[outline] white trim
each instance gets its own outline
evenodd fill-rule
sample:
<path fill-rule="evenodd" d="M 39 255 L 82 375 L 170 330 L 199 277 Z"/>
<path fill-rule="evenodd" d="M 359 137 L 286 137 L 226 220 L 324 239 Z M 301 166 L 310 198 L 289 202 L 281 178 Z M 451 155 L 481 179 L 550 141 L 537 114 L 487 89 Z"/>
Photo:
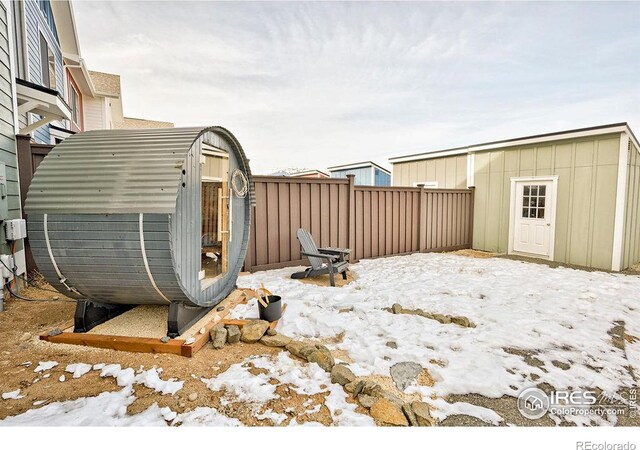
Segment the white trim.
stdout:
<path fill-rule="evenodd" d="M 628 157 L 629 143 L 630 137 L 628 133 L 621 133 L 620 138 L 618 169 L 615 206 L 614 233 L 611 268 L 612 271 L 620 271 L 622 264 L 624 237 L 624 221 L 627 185 Z"/>
<path fill-rule="evenodd" d="M 436 151 L 413 155 L 390 158 L 389 161 L 392 165 L 398 163 L 408 162 L 422 160 L 438 158 L 443 157 L 460 155 L 468 153 L 468 148 L 465 147 L 460 149 L 444 150 Z"/>
<path fill-rule="evenodd" d="M 156 284 L 152 274 L 150 270 L 146 253 L 144 237 L 143 220 L 143 213 L 139 213 L 139 234 L 141 251 L 145 268 L 150 282 L 156 291 L 163 299 L 169 303 L 171 303 L 169 299 L 162 293 Z"/>
<path fill-rule="evenodd" d="M 389 160 L 392 165 L 398 163 L 423 160 L 463 154 L 494 149 L 519 146 L 539 143 L 601 135 L 615 133 L 625 133 L 629 134 L 636 147 L 640 149 L 638 142 L 633 136 L 628 125 L 618 125 L 595 127 L 586 130 L 565 132 L 551 133 L 539 136 L 512 139 L 490 143 L 473 145 L 465 147 L 429 152 L 419 154 L 390 158 Z"/>
<path fill-rule="evenodd" d="M 79 291 L 73 287 L 67 284 L 67 280 L 63 275 L 60 270 L 54 257 L 50 243 L 49 235 L 48 230 L 48 215 L 46 212 L 43 216 L 43 225 L 45 237 L 45 241 L 50 259 L 61 284 L 65 286 L 68 290 L 77 294 L 82 295 Z"/>
<path fill-rule="evenodd" d="M 467 188 L 471 187 L 475 187 L 475 154 L 467 154 Z"/>
<path fill-rule="evenodd" d="M 508 254 L 513 254 L 527 256 L 554 261 L 555 251 L 555 239 L 558 181 L 558 176 L 529 176 L 525 177 L 510 177 L 510 198 L 509 221 Z M 517 182 L 536 182 L 539 181 L 551 181 L 553 193 L 549 198 L 551 202 L 550 215 L 550 219 L 551 227 L 549 239 L 549 256 L 545 257 L 541 255 L 524 253 L 513 250 L 514 229 L 515 225 L 516 185 Z"/>
<path fill-rule="evenodd" d="M 440 186 L 438 186 L 438 181 L 421 181 L 417 182 L 413 182 L 413 187 L 418 187 L 422 186 L 426 189 L 436 189 Z"/>
<path fill-rule="evenodd" d="M 537 143 L 578 138 L 601 135 L 620 132 L 627 132 L 628 127 L 623 125 L 609 128 L 599 128 L 591 130 L 568 133 L 556 134 L 550 136 L 536 137 L 515 140 L 490 144 L 478 145 L 469 147 L 469 152 L 474 152 L 507 147 L 527 145 Z"/>
<path fill-rule="evenodd" d="M 388 174 L 391 174 L 391 171 L 379 165 L 372 161 L 363 161 L 363 162 L 333 166 L 327 168 L 330 173 L 332 172 L 345 170 L 362 168 L 366 168 L 370 166 L 372 167 L 376 167 Z"/>
<path fill-rule="evenodd" d="M 201 178 L 201 182 L 222 182 L 223 180 L 223 178 L 219 177 L 214 177 L 202 176 Z"/>

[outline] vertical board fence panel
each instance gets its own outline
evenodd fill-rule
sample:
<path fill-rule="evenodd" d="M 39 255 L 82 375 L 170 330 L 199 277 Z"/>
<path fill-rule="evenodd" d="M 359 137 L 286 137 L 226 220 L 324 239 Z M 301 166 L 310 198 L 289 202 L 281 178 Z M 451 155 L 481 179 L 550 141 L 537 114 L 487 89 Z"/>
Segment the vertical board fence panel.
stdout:
<path fill-rule="evenodd" d="M 254 176 L 256 198 L 249 249 L 245 263 L 245 270 L 254 271 L 308 264 L 307 258 L 301 256 L 296 234 L 298 227 L 310 230 L 319 247 L 346 247 L 351 249 L 351 262 L 363 259 L 420 252 L 443 251 L 472 248 L 473 189 L 428 189 L 417 187 L 397 187 L 355 186 L 352 177 L 344 179 L 319 179 Z"/>

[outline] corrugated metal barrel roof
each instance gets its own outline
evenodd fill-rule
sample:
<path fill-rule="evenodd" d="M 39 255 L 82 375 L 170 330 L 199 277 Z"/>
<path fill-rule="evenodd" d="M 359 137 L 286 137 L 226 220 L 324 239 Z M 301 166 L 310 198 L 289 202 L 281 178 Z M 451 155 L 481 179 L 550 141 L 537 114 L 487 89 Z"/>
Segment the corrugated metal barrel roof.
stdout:
<path fill-rule="evenodd" d="M 55 147 L 37 168 L 26 199 L 25 210 L 28 214 L 45 213 L 83 214 L 116 213 L 173 213 L 175 209 L 183 162 L 191 146 L 205 128 L 177 128 L 134 130 L 105 130 L 84 132 L 70 137 Z"/>

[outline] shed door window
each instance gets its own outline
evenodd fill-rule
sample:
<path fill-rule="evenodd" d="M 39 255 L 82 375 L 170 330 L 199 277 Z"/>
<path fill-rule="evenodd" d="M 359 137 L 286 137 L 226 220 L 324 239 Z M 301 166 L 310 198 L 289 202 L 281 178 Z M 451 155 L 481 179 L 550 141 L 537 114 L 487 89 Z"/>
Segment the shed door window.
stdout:
<path fill-rule="evenodd" d="M 522 218 L 545 219 L 546 199 L 547 194 L 545 185 L 526 185 L 523 187 Z"/>

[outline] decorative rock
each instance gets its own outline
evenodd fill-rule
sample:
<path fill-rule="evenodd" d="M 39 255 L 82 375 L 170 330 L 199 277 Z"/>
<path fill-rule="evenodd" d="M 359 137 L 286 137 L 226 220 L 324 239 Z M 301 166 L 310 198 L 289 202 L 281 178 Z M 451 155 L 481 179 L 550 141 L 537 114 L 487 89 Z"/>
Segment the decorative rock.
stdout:
<path fill-rule="evenodd" d="M 380 393 L 382 389 L 378 384 L 370 380 L 363 380 L 363 385 L 360 392 L 369 395 L 377 396 L 378 395 L 375 395 Z"/>
<path fill-rule="evenodd" d="M 241 334 L 240 329 L 237 325 L 229 325 L 225 328 L 227 328 L 227 341 L 230 345 L 231 344 L 239 342 Z"/>
<path fill-rule="evenodd" d="M 340 364 L 336 364 L 338 365 L 334 365 L 331 371 L 331 379 L 332 383 L 337 383 L 343 386 L 347 384 L 352 382 L 355 378 L 355 376 L 351 370 L 347 366 Z"/>
<path fill-rule="evenodd" d="M 274 336 L 278 333 L 277 332 L 275 329 L 269 328 L 266 333 L 269 336 Z"/>
<path fill-rule="evenodd" d="M 307 358 L 308 362 L 312 363 L 314 362 L 318 364 L 321 368 L 327 372 L 331 372 L 332 368 L 334 367 L 335 363 L 334 359 L 330 352 L 319 349 L 309 354 Z"/>
<path fill-rule="evenodd" d="M 293 341 L 286 345 L 286 350 L 293 354 L 295 356 L 300 357 L 298 358 L 303 358 L 301 351 L 306 345 L 305 343 L 298 341 Z"/>
<path fill-rule="evenodd" d="M 382 397 L 376 401 L 370 408 L 370 415 L 374 418 L 386 424 L 398 426 L 408 426 L 408 422 L 400 407 L 397 406 Z"/>
<path fill-rule="evenodd" d="M 402 311 L 402 307 L 400 304 L 396 303 L 395 302 L 392 306 L 392 310 L 393 314 L 400 314 Z"/>
<path fill-rule="evenodd" d="M 262 320 L 252 320 L 242 327 L 240 341 L 248 343 L 254 343 L 258 341 L 265 333 L 269 326 L 269 322 Z"/>
<path fill-rule="evenodd" d="M 53 296 L 53 300 L 56 301 L 57 301 L 61 298 L 58 296 Z"/>
<path fill-rule="evenodd" d="M 451 318 L 442 314 L 432 314 L 433 319 L 443 324 L 446 324 L 451 323 Z"/>
<path fill-rule="evenodd" d="M 428 404 L 423 402 L 413 402 L 411 405 L 411 409 L 415 416 L 418 426 L 435 426 L 435 420 L 431 417 L 430 412 L 430 408 Z"/>
<path fill-rule="evenodd" d="M 402 405 L 402 410 L 406 417 L 411 427 L 412 426 L 418 426 L 418 423 L 415 415 L 412 410 L 411 405 L 407 403 L 406 403 Z"/>
<path fill-rule="evenodd" d="M 404 391 L 417 377 L 423 369 L 421 365 L 414 362 L 400 362 L 391 367 L 390 374 L 392 378 L 399 390 Z"/>
<path fill-rule="evenodd" d="M 367 408 L 371 408 L 373 405 L 378 399 L 375 397 L 365 394 L 359 394 L 357 398 L 359 403 L 364 407 Z"/>
<path fill-rule="evenodd" d="M 266 335 L 261 338 L 259 342 L 266 346 L 275 347 L 284 347 L 291 342 L 292 342 L 292 338 L 285 335 L 276 333 L 275 335 Z"/>
<path fill-rule="evenodd" d="M 164 336 L 159 340 L 163 343 L 167 343 L 171 340 L 170 339 L 168 336 Z"/>
<path fill-rule="evenodd" d="M 217 325 L 210 331 L 210 335 L 212 343 L 214 349 L 222 349 L 227 341 L 228 331 L 225 327 L 221 325 Z"/>
<path fill-rule="evenodd" d="M 364 380 L 359 380 L 355 385 L 353 392 L 354 397 L 359 395 L 363 390 L 365 385 L 366 384 Z"/>
<path fill-rule="evenodd" d="M 398 348 L 397 343 L 393 341 L 390 341 L 386 343 L 386 346 L 393 349 L 397 349 Z"/>
<path fill-rule="evenodd" d="M 318 350 L 316 346 L 310 344 L 306 344 L 301 348 L 299 353 L 301 358 L 308 359 L 309 355 L 314 352 Z"/>
<path fill-rule="evenodd" d="M 467 317 L 461 316 L 454 316 L 456 317 L 451 317 L 451 322 L 463 327 L 474 327 L 475 325 L 471 323 Z"/>
<path fill-rule="evenodd" d="M 344 390 L 349 393 L 354 393 L 356 387 L 358 383 L 354 381 L 344 385 Z"/>
<path fill-rule="evenodd" d="M 224 310 L 226 308 L 223 306 L 218 306 L 216 309 L 216 311 L 220 311 L 219 312 Z"/>
<path fill-rule="evenodd" d="M 189 393 L 188 400 L 192 402 L 193 402 L 197 400 L 198 396 L 199 395 L 195 392 L 194 392 L 190 394 Z"/>
<path fill-rule="evenodd" d="M 27 332 L 26 332 L 22 334 L 19 340 L 22 342 L 28 341 L 31 337 L 31 333 Z"/>

